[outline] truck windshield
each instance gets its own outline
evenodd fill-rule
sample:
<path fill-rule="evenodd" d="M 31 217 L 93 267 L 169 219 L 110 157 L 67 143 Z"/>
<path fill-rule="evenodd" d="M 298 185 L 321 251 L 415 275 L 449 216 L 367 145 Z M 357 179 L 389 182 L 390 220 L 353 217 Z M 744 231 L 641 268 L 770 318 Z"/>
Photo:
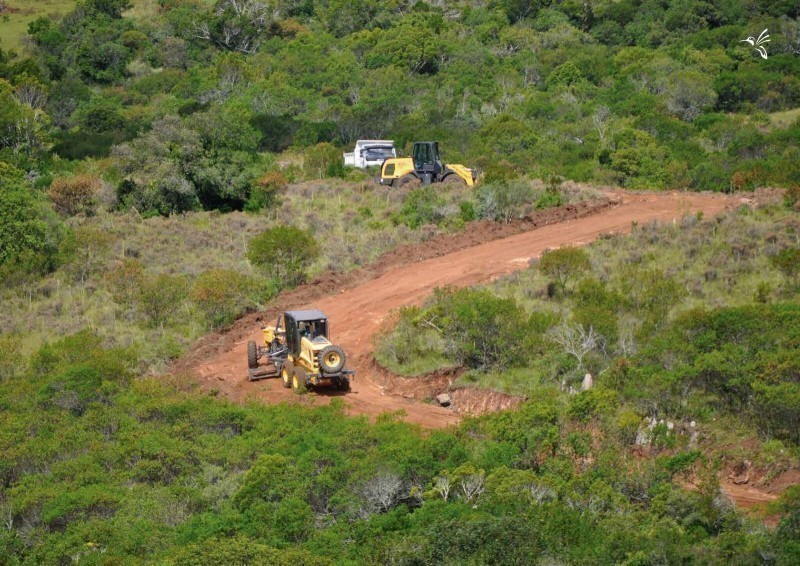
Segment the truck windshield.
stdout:
<path fill-rule="evenodd" d="M 389 147 L 373 147 L 365 149 L 363 156 L 366 160 L 375 161 L 382 160 L 393 157 L 393 148 Z"/>

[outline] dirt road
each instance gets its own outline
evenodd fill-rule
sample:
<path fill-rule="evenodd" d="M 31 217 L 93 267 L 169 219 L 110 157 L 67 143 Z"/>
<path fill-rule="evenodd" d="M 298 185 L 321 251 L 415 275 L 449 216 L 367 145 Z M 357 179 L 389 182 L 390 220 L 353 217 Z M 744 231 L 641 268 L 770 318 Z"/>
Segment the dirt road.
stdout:
<path fill-rule="evenodd" d="M 685 193 L 634 194 L 609 190 L 608 195 L 618 203 L 588 216 L 539 227 L 530 231 L 480 244 L 444 255 L 393 267 L 374 278 L 333 292 L 311 304 L 301 306 L 321 309 L 329 316 L 333 341 L 342 345 L 350 357 L 349 365 L 358 371 L 351 393 L 329 392 L 299 396 L 282 387 L 278 378 L 251 383 L 246 381 L 246 342 L 259 337 L 260 331 L 254 318 L 246 330 L 215 347 L 210 357 L 191 362 L 190 369 L 205 389 L 215 389 L 221 394 L 241 402 L 252 400 L 273 403 L 284 401 L 316 404 L 329 402 L 332 397 L 342 396 L 350 414 L 377 415 L 384 412 L 405 411 L 405 420 L 430 428 L 443 427 L 457 423 L 460 417 L 451 410 L 388 393 L 376 379 L 378 371 L 372 362 L 373 339 L 383 320 L 394 310 L 402 306 L 421 303 L 435 287 L 447 285 L 464 286 L 488 282 L 498 277 L 526 267 L 530 259 L 539 255 L 543 250 L 564 245 L 586 245 L 603 233 L 630 231 L 633 220 L 641 224 L 652 220 L 671 221 L 691 212 L 702 211 L 707 218 L 739 203 L 737 199 L 720 195 Z"/>

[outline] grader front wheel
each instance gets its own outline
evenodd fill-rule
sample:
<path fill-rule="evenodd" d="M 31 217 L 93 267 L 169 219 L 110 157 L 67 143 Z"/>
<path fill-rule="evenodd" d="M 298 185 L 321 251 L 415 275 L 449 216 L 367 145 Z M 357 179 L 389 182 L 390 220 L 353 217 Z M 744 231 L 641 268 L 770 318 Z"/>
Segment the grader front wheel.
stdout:
<path fill-rule="evenodd" d="M 258 367 L 258 351 L 256 343 L 253 341 L 249 341 L 247 347 L 247 354 L 248 366 L 250 369 L 254 369 Z"/>

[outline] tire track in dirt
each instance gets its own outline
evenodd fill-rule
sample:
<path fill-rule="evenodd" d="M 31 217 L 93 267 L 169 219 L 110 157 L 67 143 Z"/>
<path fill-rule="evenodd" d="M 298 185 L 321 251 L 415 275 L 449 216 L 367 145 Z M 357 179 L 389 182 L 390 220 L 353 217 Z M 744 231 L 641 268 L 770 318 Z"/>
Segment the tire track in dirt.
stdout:
<path fill-rule="evenodd" d="M 335 277 L 304 286 L 278 298 L 280 308 L 321 308 L 330 318 L 332 341 L 343 346 L 349 357 L 348 365 L 358 371 L 351 392 L 322 391 L 301 396 L 283 388 L 277 378 L 247 383 L 246 341 L 260 339 L 260 326 L 272 322 L 279 308 L 242 317 L 227 333 L 212 335 L 200 340 L 194 349 L 173 366 L 172 372 L 192 375 L 203 388 L 239 402 L 257 401 L 269 403 L 298 402 L 312 405 L 325 403 L 338 396 L 344 400 L 349 414 L 375 416 L 384 412 L 405 411 L 405 420 L 429 428 L 445 427 L 457 423 L 461 418 L 455 411 L 414 400 L 407 387 L 405 396 L 392 395 L 386 386 L 386 376 L 372 360 L 374 338 L 385 318 L 401 306 L 419 304 L 438 286 L 466 286 L 484 283 L 526 267 L 530 259 L 539 256 L 545 249 L 568 245 L 586 245 L 602 234 L 629 232 L 632 222 L 673 221 L 689 213 L 702 212 L 708 218 L 740 203 L 738 198 L 716 194 L 684 193 L 632 193 L 616 190 L 603 191 L 614 204 L 601 206 L 599 212 L 584 208 L 584 217 L 577 210 L 574 218 L 543 225 L 535 223 L 525 232 L 481 242 L 468 233 L 447 238 L 467 241 L 467 246 L 452 251 L 439 255 L 435 242 L 419 244 L 420 254 L 425 258 L 414 262 L 414 253 L 396 256 L 396 261 L 360 275 Z M 460 247 L 449 242 L 450 249 Z"/>

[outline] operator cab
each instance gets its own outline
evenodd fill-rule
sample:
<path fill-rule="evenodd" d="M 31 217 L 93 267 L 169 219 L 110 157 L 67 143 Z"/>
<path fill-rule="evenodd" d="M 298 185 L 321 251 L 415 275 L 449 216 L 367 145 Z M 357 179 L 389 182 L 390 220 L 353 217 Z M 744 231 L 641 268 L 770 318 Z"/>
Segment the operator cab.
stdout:
<path fill-rule="evenodd" d="M 443 168 L 439 153 L 438 142 L 414 142 L 412 150 L 412 157 L 414 164 L 415 171 L 419 174 L 430 174 L 434 177 L 441 175 Z"/>
<path fill-rule="evenodd" d="M 286 343 L 290 353 L 296 356 L 300 356 L 300 347 L 302 338 L 306 338 L 311 341 L 321 337 L 328 340 L 328 320 L 326 315 L 322 311 L 316 310 L 299 310 L 297 311 L 288 311 L 280 315 L 276 327 L 276 334 L 283 330 L 285 334 Z"/>

